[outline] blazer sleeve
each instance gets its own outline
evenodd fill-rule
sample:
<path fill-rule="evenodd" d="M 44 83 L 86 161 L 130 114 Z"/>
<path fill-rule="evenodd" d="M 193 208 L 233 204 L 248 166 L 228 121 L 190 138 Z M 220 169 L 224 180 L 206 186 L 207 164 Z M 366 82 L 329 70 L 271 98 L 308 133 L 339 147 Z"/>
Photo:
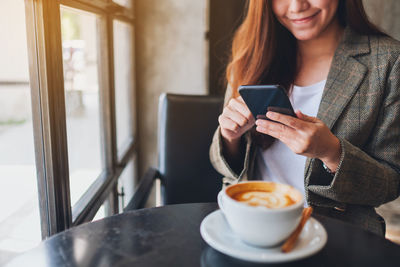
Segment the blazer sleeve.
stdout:
<path fill-rule="evenodd" d="M 242 141 L 245 146 L 245 151 L 243 169 L 238 173 L 235 172 L 233 166 L 230 166 L 225 157 L 224 154 L 222 139 L 220 126 L 219 125 L 216 131 L 215 131 L 210 149 L 210 160 L 215 169 L 224 176 L 223 183 L 231 184 L 236 183 L 244 178 L 246 179 L 250 161 L 249 157 L 252 143 L 251 140 L 250 131 L 243 135 Z M 231 98 L 232 98 L 233 94 L 232 88 L 228 85 L 225 96 L 224 103 L 225 107 Z"/>
<path fill-rule="evenodd" d="M 398 57 L 390 72 L 386 84 L 385 93 L 386 97 L 383 101 L 377 123 L 370 139 L 371 141 L 364 151 L 341 138 L 341 147 L 342 151 L 340 164 L 338 169 L 332 180 L 327 184 L 321 184 L 316 176 L 310 178 L 308 190 L 320 196 L 325 197 L 338 202 L 351 204 L 372 206 L 376 207 L 380 205 L 395 199 L 399 196 L 400 168 L 400 57 Z M 316 160 L 313 164 L 321 164 L 320 160 Z"/>

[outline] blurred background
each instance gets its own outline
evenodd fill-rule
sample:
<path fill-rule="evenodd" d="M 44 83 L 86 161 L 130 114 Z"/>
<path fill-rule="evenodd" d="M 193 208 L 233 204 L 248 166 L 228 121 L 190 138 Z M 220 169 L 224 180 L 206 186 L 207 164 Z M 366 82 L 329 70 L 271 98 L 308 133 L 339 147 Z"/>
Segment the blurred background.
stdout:
<path fill-rule="evenodd" d="M 107 157 L 104 134 L 104 98 L 103 88 L 104 72 L 98 70 L 104 66 L 103 53 L 112 53 L 111 70 L 106 71 L 111 81 L 114 121 L 109 131 L 114 132 L 115 149 L 112 153 L 119 171 L 114 194 L 119 200 L 111 213 L 105 201 L 90 218 L 95 220 L 121 211 L 132 195 L 138 180 L 149 166 L 157 166 L 157 111 L 159 95 L 164 92 L 184 94 L 203 94 L 224 95 L 224 71 L 229 55 L 229 46 L 234 32 L 243 17 L 244 0 L 119 0 L 102 8 L 119 8 L 127 14 L 109 20 L 108 29 L 112 42 L 104 43 L 100 29 L 102 15 L 96 12 L 90 12 L 90 8 L 80 9 L 64 0 L 60 8 L 60 34 L 65 106 L 65 119 L 67 138 L 70 202 L 70 207 L 76 207 L 81 199 L 99 180 L 106 167 Z M 37 91 L 32 89 L 32 56 L 28 53 L 33 45 L 27 22 L 26 6 L 31 0 L 1 0 L 0 5 L 0 59 L 0 265 L 16 255 L 36 246 L 44 236 L 39 206 L 38 183 L 41 173 L 35 160 L 41 147 L 36 136 L 34 113 L 39 109 L 30 103 L 40 103 L 35 100 Z M 400 40 L 400 0 L 364 0 L 365 6 L 372 21 L 390 35 Z M 400 243 L 400 199 L 377 209 L 387 220 L 387 237 Z M 159 189 L 154 187 L 149 206 L 159 205 Z M 135 153 L 131 153 L 125 163 L 119 163 L 130 148 L 135 143 Z"/>

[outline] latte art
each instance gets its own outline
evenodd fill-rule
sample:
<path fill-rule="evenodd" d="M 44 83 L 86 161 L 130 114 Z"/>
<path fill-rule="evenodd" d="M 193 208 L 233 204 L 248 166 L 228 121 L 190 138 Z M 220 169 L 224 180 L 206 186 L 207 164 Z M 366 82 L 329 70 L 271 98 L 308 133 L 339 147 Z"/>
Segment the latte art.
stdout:
<path fill-rule="evenodd" d="M 295 201 L 291 199 L 288 195 L 284 194 L 281 192 L 274 191 L 270 192 L 266 191 L 244 191 L 246 192 L 241 192 L 234 195 L 233 198 L 238 201 L 245 203 L 252 206 L 263 206 L 268 208 L 273 209 L 283 208 L 291 205 L 295 203 Z"/>
<path fill-rule="evenodd" d="M 244 181 L 225 187 L 218 195 L 217 200 L 220 208 L 232 230 L 241 240 L 248 244 L 258 247 L 273 247 L 283 243 L 299 224 L 302 214 L 304 202 L 304 197 L 300 191 L 289 185 L 266 181 Z"/>

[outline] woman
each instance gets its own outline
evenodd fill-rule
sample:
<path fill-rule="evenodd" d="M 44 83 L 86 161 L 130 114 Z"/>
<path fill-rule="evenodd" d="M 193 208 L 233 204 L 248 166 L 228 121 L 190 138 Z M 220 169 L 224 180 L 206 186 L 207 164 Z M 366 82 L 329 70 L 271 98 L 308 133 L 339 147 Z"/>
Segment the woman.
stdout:
<path fill-rule="evenodd" d="M 399 196 L 400 161 L 400 44 L 382 33 L 368 21 L 361 0 L 249 0 L 247 8 L 247 16 L 234 37 L 231 61 L 227 69 L 228 86 L 224 110 L 219 119 L 220 125 L 215 134 L 210 151 L 211 160 L 215 168 L 225 176 L 224 183 L 234 183 L 245 180 L 265 180 L 289 183 L 304 192 L 308 205 L 313 206 L 315 212 L 349 222 L 381 235 L 385 235 L 385 224 L 374 208 Z M 238 86 L 246 84 L 281 84 L 286 88 L 296 112 L 297 118 L 271 112 L 266 113 L 270 121 L 254 119 L 237 92 Z"/>

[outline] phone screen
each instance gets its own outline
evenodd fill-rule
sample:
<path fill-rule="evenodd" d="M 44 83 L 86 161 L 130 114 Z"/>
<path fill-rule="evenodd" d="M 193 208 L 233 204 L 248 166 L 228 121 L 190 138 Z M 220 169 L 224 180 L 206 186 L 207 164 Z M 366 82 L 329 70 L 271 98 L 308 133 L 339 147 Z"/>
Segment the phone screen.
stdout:
<path fill-rule="evenodd" d="M 291 116 L 296 117 L 293 108 L 289 99 L 287 95 L 282 87 L 278 85 L 252 85 L 248 86 L 239 86 L 239 93 L 242 97 L 244 101 L 253 115 L 255 119 L 267 119 L 266 114 L 268 111 L 272 111 Z"/>

